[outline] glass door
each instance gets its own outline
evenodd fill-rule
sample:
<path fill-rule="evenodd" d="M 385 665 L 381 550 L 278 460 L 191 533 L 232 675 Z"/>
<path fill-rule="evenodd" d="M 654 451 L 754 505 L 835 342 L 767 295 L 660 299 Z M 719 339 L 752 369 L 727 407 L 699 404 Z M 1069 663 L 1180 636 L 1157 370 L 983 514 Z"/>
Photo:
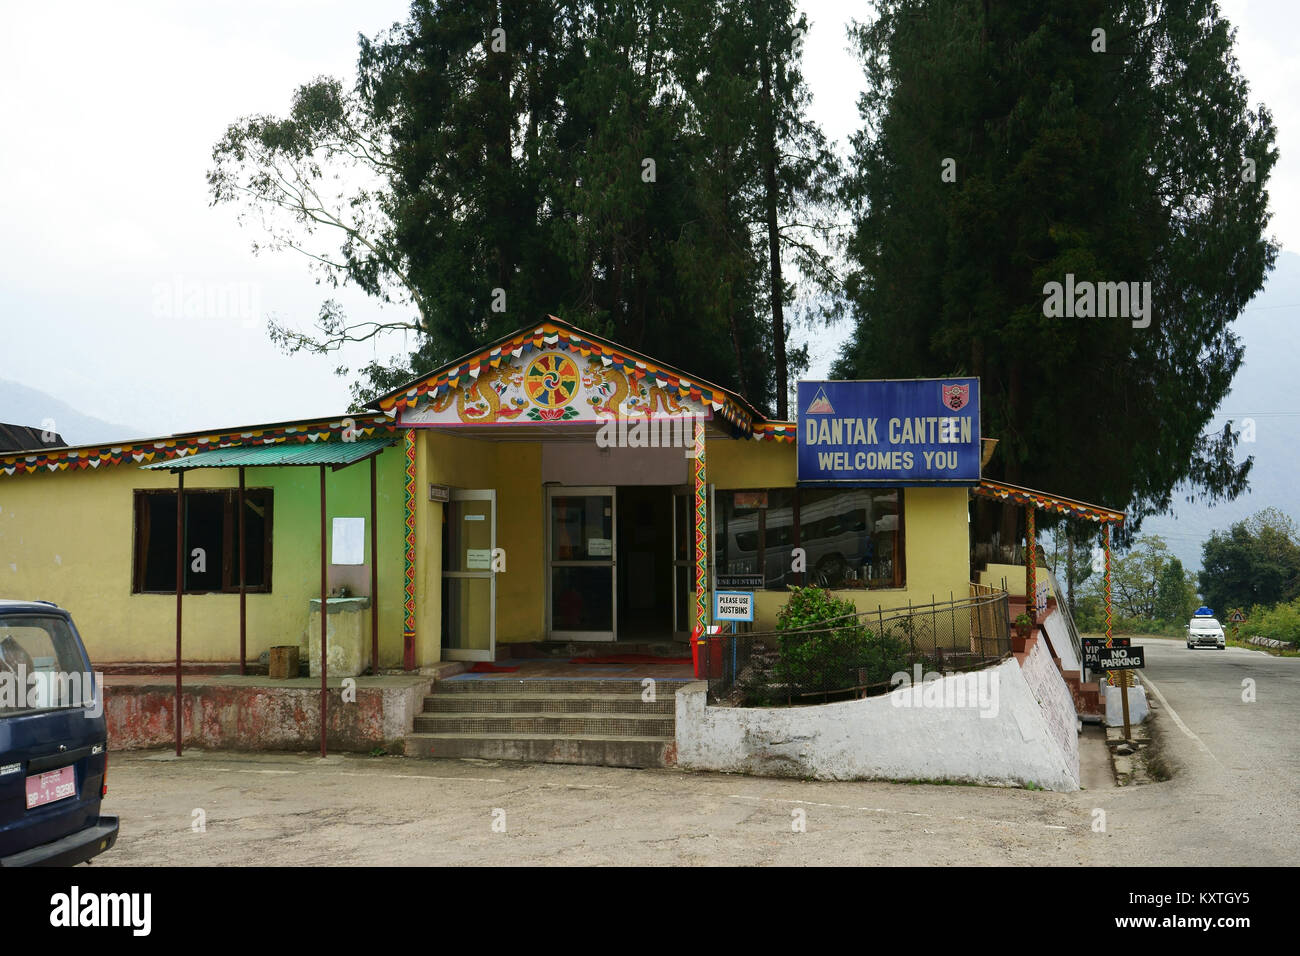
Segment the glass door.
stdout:
<path fill-rule="evenodd" d="M 552 487 L 547 488 L 548 636 L 551 640 L 613 641 L 616 635 L 616 592 L 615 489 L 609 486 L 589 487 Z"/>
<path fill-rule="evenodd" d="M 448 660 L 491 661 L 495 659 L 495 575 L 494 568 L 495 530 L 495 491 L 453 489 L 443 509 L 442 641 L 443 657 Z"/>

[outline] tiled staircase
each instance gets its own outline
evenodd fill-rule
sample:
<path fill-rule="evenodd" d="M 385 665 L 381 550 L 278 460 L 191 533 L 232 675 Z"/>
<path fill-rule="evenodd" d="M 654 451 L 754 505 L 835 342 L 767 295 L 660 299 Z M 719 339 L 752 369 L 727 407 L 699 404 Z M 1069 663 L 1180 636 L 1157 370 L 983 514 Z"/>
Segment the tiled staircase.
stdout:
<path fill-rule="evenodd" d="M 642 679 L 633 677 L 603 678 L 534 676 L 523 671 L 516 674 L 462 674 L 435 683 L 406 740 L 406 755 L 424 757 L 461 757 L 631 767 L 659 767 L 675 765 L 675 692 L 690 678 L 655 678 L 654 700 L 645 700 Z"/>

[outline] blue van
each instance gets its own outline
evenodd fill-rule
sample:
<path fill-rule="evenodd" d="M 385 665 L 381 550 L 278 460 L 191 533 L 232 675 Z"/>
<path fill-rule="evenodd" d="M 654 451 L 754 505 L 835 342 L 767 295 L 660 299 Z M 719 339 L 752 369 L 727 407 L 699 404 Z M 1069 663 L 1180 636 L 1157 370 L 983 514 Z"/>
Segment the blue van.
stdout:
<path fill-rule="evenodd" d="M 101 801 L 106 793 L 107 729 L 102 693 L 81 639 L 67 611 L 46 602 L 0 601 L 0 867 L 41 865 L 71 866 L 88 860 L 114 846 L 119 831 L 118 818 L 100 815 Z"/>

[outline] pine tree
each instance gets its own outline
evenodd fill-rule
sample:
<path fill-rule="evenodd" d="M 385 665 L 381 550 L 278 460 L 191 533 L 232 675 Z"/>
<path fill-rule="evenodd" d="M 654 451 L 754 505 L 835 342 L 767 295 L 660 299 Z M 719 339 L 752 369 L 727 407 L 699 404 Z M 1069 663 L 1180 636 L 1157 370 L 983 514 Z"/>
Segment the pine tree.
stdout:
<path fill-rule="evenodd" d="M 1166 510 L 1180 486 L 1191 496 L 1227 500 L 1245 490 L 1250 463 L 1232 460 L 1238 433 L 1206 431 L 1243 358 L 1230 324 L 1260 287 L 1277 251 L 1264 232 L 1268 220 L 1266 183 L 1276 160 L 1275 131 L 1267 109 L 1252 110 L 1232 52 L 1232 32 L 1210 0 L 1174 4 L 1129 0 L 1079 4 L 1071 0 L 882 0 L 877 20 L 854 29 L 868 79 L 845 197 L 855 212 L 847 290 L 857 329 L 835 370 L 843 377 L 978 375 L 982 383 L 983 434 L 1001 439 L 989 471 L 1007 480 L 1129 510 L 1121 539 L 1136 532 L 1142 516 Z M 1070 275 L 1092 282 L 1151 282 L 1150 325 L 1138 328 L 1127 318 L 1054 318 L 1044 313 L 1047 286 Z M 1016 509 L 1006 509 L 1003 533 L 1015 535 Z"/>

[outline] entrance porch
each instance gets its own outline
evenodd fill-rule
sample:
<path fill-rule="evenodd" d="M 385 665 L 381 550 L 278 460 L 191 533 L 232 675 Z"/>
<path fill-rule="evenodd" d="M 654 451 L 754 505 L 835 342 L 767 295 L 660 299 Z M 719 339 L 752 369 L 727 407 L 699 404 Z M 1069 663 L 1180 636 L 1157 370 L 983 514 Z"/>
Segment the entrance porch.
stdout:
<path fill-rule="evenodd" d="M 416 456 L 435 498 L 416 519 L 417 564 L 436 565 L 439 660 L 502 661 L 523 645 L 625 647 L 631 644 L 677 642 L 680 655 L 688 656 L 696 597 L 694 498 L 689 448 L 602 448 L 598 424 L 416 429 Z"/>

